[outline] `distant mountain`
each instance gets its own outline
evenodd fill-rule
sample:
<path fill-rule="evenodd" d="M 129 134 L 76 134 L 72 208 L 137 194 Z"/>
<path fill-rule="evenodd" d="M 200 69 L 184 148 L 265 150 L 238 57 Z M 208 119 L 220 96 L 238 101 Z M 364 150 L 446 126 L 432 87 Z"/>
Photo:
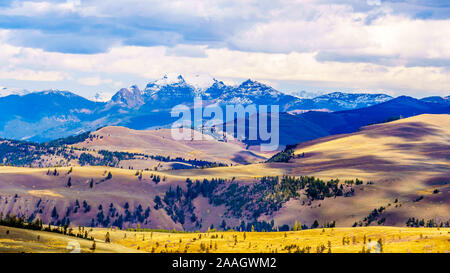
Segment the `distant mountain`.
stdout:
<path fill-rule="evenodd" d="M 115 95 L 113 95 L 110 101 L 111 104 L 117 104 L 121 106 L 133 108 L 135 107 L 139 107 L 144 104 L 144 100 L 142 96 L 142 93 L 137 86 L 134 85 L 128 88 L 123 88 L 118 91 Z"/>
<path fill-rule="evenodd" d="M 30 93 L 30 92 L 31 91 L 18 89 L 16 88 L 0 87 L 0 97 L 3 97 L 11 95 L 24 95 Z"/>
<path fill-rule="evenodd" d="M 280 111 L 307 110 L 323 109 L 329 111 L 336 111 L 366 107 L 392 99 L 392 97 L 382 94 L 349 94 L 338 92 L 319 96 L 311 99 L 301 98 L 281 92 L 271 87 L 256 81 L 249 79 L 236 86 L 229 86 L 218 80 L 212 78 L 212 84 L 207 87 L 187 82 L 181 75 L 168 77 L 167 75 L 161 79 L 148 83 L 144 90 L 140 91 L 136 86 L 119 90 L 112 98 L 111 103 L 126 108 L 131 108 L 142 107 L 141 111 L 154 111 L 169 110 L 174 106 L 180 104 L 191 106 L 195 97 L 201 97 L 208 104 L 215 103 L 219 105 L 235 104 L 250 105 L 248 104 L 265 105 L 280 105 Z"/>
<path fill-rule="evenodd" d="M 444 97 L 436 96 L 432 96 L 430 97 L 422 98 L 421 101 L 435 103 L 441 104 L 445 104 L 449 105 L 450 103 L 450 96 Z"/>
<path fill-rule="evenodd" d="M 95 120 L 102 118 L 96 111 L 103 107 L 106 103 L 95 102 L 91 101 L 67 91 L 61 91 L 51 90 L 31 93 L 22 96 L 16 95 L 12 95 L 4 97 L 0 97 L 0 136 L 4 138 L 35 140 L 39 141 L 48 140 L 77 133 L 82 131 L 98 128 L 102 123 Z"/>
<path fill-rule="evenodd" d="M 299 91 L 297 91 L 289 93 L 291 95 L 298 98 L 305 99 L 311 99 L 325 94 L 325 92 L 310 92 L 303 90 Z"/>
<path fill-rule="evenodd" d="M 108 102 L 102 94 L 97 94 L 91 101 L 68 91 L 51 90 L 31 93 L 26 92 L 0 97 L 0 137 L 15 139 L 29 140 L 41 142 L 84 132 L 108 125 L 119 125 L 134 129 L 142 129 L 168 127 L 179 118 L 170 116 L 170 111 L 175 105 L 182 104 L 191 107 L 195 97 L 202 97 L 204 105 L 213 104 L 223 107 L 229 104 L 279 105 L 281 112 L 302 113 L 312 110 L 328 112 L 361 108 L 360 109 L 391 100 L 391 97 L 383 94 L 348 94 L 339 92 L 323 95 L 309 99 L 302 99 L 279 91 L 267 85 L 249 79 L 236 86 L 231 86 L 215 79 L 197 79 L 193 82 L 187 81 L 180 75 L 171 75 L 148 83 L 143 90 L 136 85 L 118 90 Z M 430 97 L 419 101 L 423 103 L 431 103 L 435 105 L 445 105 L 449 98 Z M 306 113 L 306 117 L 313 115 L 321 115 L 321 113 Z"/>
<path fill-rule="evenodd" d="M 323 95 L 312 99 L 316 105 L 324 107 L 321 107 L 335 111 L 342 110 L 362 108 L 378 104 L 393 99 L 391 96 L 383 94 L 353 94 L 338 92 Z"/>
<path fill-rule="evenodd" d="M 312 111 L 302 114 L 295 115 L 284 113 L 280 113 L 279 119 L 280 137 L 280 145 L 294 144 L 315 139 L 321 137 L 338 134 L 355 132 L 364 126 L 372 124 L 380 123 L 401 118 L 405 118 L 423 114 L 450 114 L 450 106 L 448 105 L 422 101 L 411 97 L 403 96 L 372 106 L 364 108 L 334 112 L 326 112 Z M 250 146 L 262 144 L 261 140 L 251 141 L 244 140 Z M 246 122 L 247 127 L 249 122 Z"/>

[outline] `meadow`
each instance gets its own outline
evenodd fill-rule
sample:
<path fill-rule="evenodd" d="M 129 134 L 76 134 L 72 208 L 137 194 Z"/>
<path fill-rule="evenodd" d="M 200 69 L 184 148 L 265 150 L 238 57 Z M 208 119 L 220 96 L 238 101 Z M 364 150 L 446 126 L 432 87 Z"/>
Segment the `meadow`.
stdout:
<path fill-rule="evenodd" d="M 93 241 L 42 231 L 27 230 L 0 226 L 0 252 L 71 252 L 74 241 L 79 243 L 81 253 L 109 253 L 138 252 L 161 253 L 363 253 L 379 252 L 386 253 L 450 253 L 450 228 L 413 228 L 391 227 L 320 228 L 307 230 L 282 232 L 240 232 L 232 231 L 220 232 L 212 231 L 200 233 L 196 232 L 143 231 L 121 230 L 108 228 L 95 228 L 89 229 L 89 236 L 95 237 Z M 95 249 L 92 248 L 95 240 Z M 105 242 L 109 237 L 109 243 Z"/>

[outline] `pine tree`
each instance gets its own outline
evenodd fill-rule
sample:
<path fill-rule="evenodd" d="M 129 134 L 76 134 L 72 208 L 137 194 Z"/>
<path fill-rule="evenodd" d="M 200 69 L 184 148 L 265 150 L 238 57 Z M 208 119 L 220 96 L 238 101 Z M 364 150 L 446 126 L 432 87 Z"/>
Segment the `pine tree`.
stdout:
<path fill-rule="evenodd" d="M 55 219 L 59 218 L 59 215 L 58 215 L 56 207 L 54 207 L 52 211 L 52 215 L 51 213 L 52 218 L 57 218 Z"/>

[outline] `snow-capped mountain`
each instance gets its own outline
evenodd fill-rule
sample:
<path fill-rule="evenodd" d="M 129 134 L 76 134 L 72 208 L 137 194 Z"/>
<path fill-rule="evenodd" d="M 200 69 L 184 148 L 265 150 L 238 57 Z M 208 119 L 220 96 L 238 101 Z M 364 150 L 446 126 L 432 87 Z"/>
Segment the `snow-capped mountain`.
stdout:
<path fill-rule="evenodd" d="M 310 92 L 303 90 L 299 91 L 297 91 L 290 93 L 289 94 L 298 98 L 303 99 L 311 99 L 325 94 L 325 92 Z"/>
<path fill-rule="evenodd" d="M 388 95 L 384 94 L 366 94 L 335 92 L 323 95 L 311 99 L 314 104 L 319 108 L 324 108 L 333 111 L 362 108 L 385 102 L 392 99 L 392 97 Z"/>
<path fill-rule="evenodd" d="M 4 87 L 0 87 L 0 97 L 3 97 L 11 95 L 17 95 L 21 96 L 30 93 L 30 91 L 21 89 L 13 88 Z"/>
<path fill-rule="evenodd" d="M 107 103 L 101 93 L 97 94 L 94 99 L 89 100 L 67 91 L 50 90 L 30 93 L 20 96 L 8 96 L 0 97 L 0 137 L 41 141 L 67 136 L 77 132 L 85 131 L 107 125 L 120 125 L 135 129 L 142 129 L 161 126 L 168 126 L 179 118 L 171 117 L 170 111 L 175 105 L 182 104 L 191 107 L 196 97 L 201 95 L 204 105 L 215 104 L 222 106 L 232 104 L 279 105 L 280 111 L 285 112 L 292 111 L 300 113 L 312 110 L 340 111 L 361 108 L 380 103 L 392 98 L 382 94 L 349 94 L 337 92 L 309 99 L 296 97 L 279 91 L 265 84 L 249 79 L 238 85 L 228 85 L 221 81 L 211 78 L 192 77 L 188 80 L 180 75 L 168 75 L 158 80 L 151 81 L 142 89 L 135 85 L 118 90 Z"/>
<path fill-rule="evenodd" d="M 133 108 L 143 107 L 144 110 L 154 110 L 169 109 L 179 104 L 192 105 L 195 97 L 200 97 L 209 104 L 216 103 L 220 105 L 233 104 L 238 104 L 247 105 L 251 104 L 264 105 L 279 105 L 281 111 L 302 110 L 318 110 L 335 111 L 365 107 L 386 101 L 393 98 L 383 94 L 351 94 L 338 92 L 322 95 L 312 98 L 300 98 L 299 96 L 312 96 L 312 93 L 302 92 L 297 96 L 292 95 L 281 92 L 265 84 L 249 79 L 236 86 L 227 85 L 213 78 L 191 78 L 190 82 L 180 75 L 166 75 L 162 78 L 148 83 L 145 88 L 141 91 L 135 86 L 119 90 L 112 98 L 111 103 L 122 107 Z"/>
<path fill-rule="evenodd" d="M 142 96 L 142 91 L 135 85 L 133 85 L 128 88 L 124 88 L 120 89 L 117 93 L 112 96 L 110 103 L 130 108 L 134 108 L 142 106 L 144 104 L 144 100 Z"/>

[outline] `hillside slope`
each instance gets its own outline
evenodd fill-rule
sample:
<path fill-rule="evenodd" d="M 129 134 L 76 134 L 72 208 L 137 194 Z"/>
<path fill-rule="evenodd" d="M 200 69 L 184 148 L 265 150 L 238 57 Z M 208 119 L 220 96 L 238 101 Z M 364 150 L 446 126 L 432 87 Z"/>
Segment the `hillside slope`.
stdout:
<path fill-rule="evenodd" d="M 87 139 L 83 142 L 74 145 L 74 147 L 101 150 L 122 151 L 167 156 L 174 158 L 179 157 L 191 159 L 205 160 L 215 162 L 221 162 L 229 164 L 241 164 L 266 161 L 268 154 L 246 150 L 244 144 L 238 141 L 231 141 L 225 142 L 216 140 L 212 137 L 190 129 L 185 129 L 189 140 L 175 140 L 172 136 L 173 129 L 145 130 L 134 130 L 123 127 L 115 126 L 109 126 L 92 133 L 96 137 Z"/>
<path fill-rule="evenodd" d="M 140 225 L 141 227 L 194 230 L 206 230 L 212 225 L 217 228 L 235 228 L 249 230 L 253 224 L 256 230 L 269 230 L 286 225 L 292 226 L 296 219 L 309 228 L 316 220 L 319 226 L 326 226 L 333 222 L 336 226 L 407 225 L 450 225 L 450 176 L 449 169 L 450 115 L 422 115 L 387 123 L 369 126 L 356 133 L 332 136 L 300 144 L 295 149 L 293 158 L 287 163 L 280 162 L 200 169 L 161 171 L 141 171 L 101 167 L 74 167 L 72 171 L 67 167 L 54 170 L 26 168 L 0 167 L 0 211 L 4 216 L 8 213 L 34 218 L 42 218 L 44 222 L 65 223 L 69 220 L 74 225 L 108 226 L 120 224 L 123 228 Z M 297 177 L 283 177 L 284 174 Z"/>

